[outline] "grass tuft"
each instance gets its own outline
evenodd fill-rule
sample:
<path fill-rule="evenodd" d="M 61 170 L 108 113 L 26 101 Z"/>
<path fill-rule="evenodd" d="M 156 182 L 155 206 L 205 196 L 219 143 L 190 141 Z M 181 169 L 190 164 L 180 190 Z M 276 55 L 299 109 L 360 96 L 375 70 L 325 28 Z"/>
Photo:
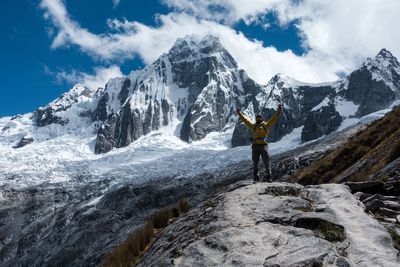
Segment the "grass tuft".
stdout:
<path fill-rule="evenodd" d="M 104 256 L 101 266 L 106 267 L 131 267 L 136 265 L 155 237 L 156 233 L 160 233 L 160 231 L 155 231 L 155 228 L 159 230 L 165 228 L 174 218 L 178 217 L 189 210 L 189 202 L 183 197 L 179 202 L 174 205 L 163 208 L 156 212 L 145 224 L 145 225 L 136 230 L 130 237 L 121 244 L 113 249 Z"/>

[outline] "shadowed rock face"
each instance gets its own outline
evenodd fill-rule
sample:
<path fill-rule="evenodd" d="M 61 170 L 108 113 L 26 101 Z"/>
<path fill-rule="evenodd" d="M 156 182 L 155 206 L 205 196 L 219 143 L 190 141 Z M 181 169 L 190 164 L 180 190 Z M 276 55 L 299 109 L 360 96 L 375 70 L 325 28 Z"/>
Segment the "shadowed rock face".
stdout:
<path fill-rule="evenodd" d="M 18 143 L 18 144 L 13 147 L 16 148 L 20 148 L 25 146 L 33 142 L 34 140 L 33 138 L 29 137 L 23 137 Z"/>
<path fill-rule="evenodd" d="M 328 105 L 330 106 L 325 106 L 318 109 L 314 111 L 310 111 L 307 116 L 304 125 L 302 132 L 301 137 L 302 142 L 306 142 L 318 138 L 322 136 L 330 133 L 338 129 L 342 121 L 342 117 L 340 115 L 335 109 L 334 105 Z"/>
<path fill-rule="evenodd" d="M 352 73 L 349 78 L 349 84 L 348 89 L 345 94 L 346 98 L 360 105 L 357 112 L 357 116 L 363 116 L 376 111 L 387 108 L 395 99 L 395 94 L 391 88 L 383 81 L 377 81 L 373 79 L 370 71 L 365 67 L 364 67 Z"/>

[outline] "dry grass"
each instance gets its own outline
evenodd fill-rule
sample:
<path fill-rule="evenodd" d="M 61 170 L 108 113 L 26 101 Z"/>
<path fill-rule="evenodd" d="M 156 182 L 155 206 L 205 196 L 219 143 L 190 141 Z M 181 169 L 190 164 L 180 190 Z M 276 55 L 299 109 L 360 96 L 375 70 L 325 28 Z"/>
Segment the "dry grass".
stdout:
<path fill-rule="evenodd" d="M 147 221 L 145 225 L 136 230 L 131 236 L 120 245 L 116 247 L 106 254 L 100 266 L 107 267 L 131 267 L 136 265 L 144 253 L 149 247 L 156 236 L 164 228 L 175 218 L 188 211 L 189 209 L 189 202 L 183 197 L 177 204 L 163 208 L 158 211 Z"/>
<path fill-rule="evenodd" d="M 361 180 L 366 178 L 375 171 L 385 165 L 389 161 L 399 157 L 400 151 L 400 147 L 399 143 L 400 133 L 399 127 L 400 123 L 400 108 L 399 106 L 382 118 L 369 125 L 368 127 L 351 138 L 345 143 L 321 159 L 312 163 L 307 167 L 291 176 L 289 180 L 305 184 L 313 184 L 326 183 L 334 181 L 339 182 L 334 178 L 354 164 L 363 160 L 368 163 L 362 172 L 355 173 L 351 179 L 356 180 Z M 391 148 L 392 152 L 388 153 Z"/>
<path fill-rule="evenodd" d="M 389 152 L 389 154 L 388 158 L 387 163 L 389 163 L 395 160 L 400 157 L 400 142 L 396 144 L 392 147 L 390 154 Z"/>
<path fill-rule="evenodd" d="M 140 228 L 125 241 L 119 246 L 115 248 L 110 252 L 106 255 L 102 263 L 102 266 L 111 266 L 116 267 L 135 266 L 136 262 L 139 258 L 141 254 L 145 249 L 148 244 L 149 244 L 153 237 L 153 229 L 154 231 L 153 223 L 150 221 Z"/>

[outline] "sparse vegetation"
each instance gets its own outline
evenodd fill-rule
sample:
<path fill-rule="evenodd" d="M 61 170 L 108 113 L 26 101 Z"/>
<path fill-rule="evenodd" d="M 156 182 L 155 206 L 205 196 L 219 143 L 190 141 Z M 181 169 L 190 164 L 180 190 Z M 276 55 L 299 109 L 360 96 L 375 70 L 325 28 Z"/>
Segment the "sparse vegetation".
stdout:
<path fill-rule="evenodd" d="M 336 177 L 353 165 L 358 162 L 365 162 L 361 171 L 352 173 L 351 177 L 346 178 L 355 181 L 361 181 L 373 174 L 384 166 L 389 162 L 396 159 L 400 156 L 400 107 L 399 106 L 382 118 L 369 125 L 366 129 L 362 130 L 342 145 L 321 159 L 314 162 L 307 167 L 291 176 L 289 180 L 305 184 L 315 184 L 333 182 L 344 182 Z"/>
<path fill-rule="evenodd" d="M 387 163 L 389 163 L 395 160 L 400 157 L 400 143 L 398 143 L 393 146 L 391 151 L 389 155 Z"/>
<path fill-rule="evenodd" d="M 306 228 L 311 230 L 318 236 L 328 241 L 333 242 L 342 242 L 346 237 L 345 231 L 343 226 L 324 220 L 320 218 L 315 218 L 309 217 L 311 218 L 301 218 L 296 220 L 293 225 L 296 227 Z"/>
<path fill-rule="evenodd" d="M 136 230 L 131 236 L 120 245 L 116 247 L 106 254 L 102 262 L 101 266 L 106 267 L 131 267 L 136 265 L 144 253 L 151 244 L 154 239 L 174 218 L 178 217 L 189 210 L 189 204 L 186 198 L 182 198 L 177 204 L 163 208 L 157 212 L 147 221 L 145 225 Z"/>
<path fill-rule="evenodd" d="M 400 237 L 397 233 L 396 230 L 389 228 L 388 230 L 392 238 L 393 242 L 393 244 L 394 248 L 398 250 L 400 254 Z"/>

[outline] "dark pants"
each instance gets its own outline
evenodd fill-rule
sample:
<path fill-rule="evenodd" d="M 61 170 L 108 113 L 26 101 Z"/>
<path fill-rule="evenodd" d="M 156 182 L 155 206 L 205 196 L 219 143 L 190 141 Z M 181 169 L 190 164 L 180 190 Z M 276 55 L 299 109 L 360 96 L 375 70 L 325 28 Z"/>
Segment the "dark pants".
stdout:
<path fill-rule="evenodd" d="M 265 171 L 264 180 L 269 180 L 271 179 L 271 175 L 269 162 L 268 145 L 260 144 L 253 144 L 252 147 L 252 152 L 253 170 L 254 180 L 259 180 L 259 160 L 261 155 L 261 157 L 265 167 Z"/>

